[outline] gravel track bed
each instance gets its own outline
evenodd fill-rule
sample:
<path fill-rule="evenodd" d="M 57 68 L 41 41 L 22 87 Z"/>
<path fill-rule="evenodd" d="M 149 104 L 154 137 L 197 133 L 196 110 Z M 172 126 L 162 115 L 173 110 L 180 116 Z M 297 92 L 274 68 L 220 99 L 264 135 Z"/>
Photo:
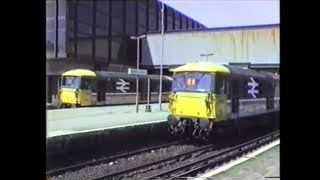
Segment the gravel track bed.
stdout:
<path fill-rule="evenodd" d="M 64 174 L 52 177 L 51 179 L 53 180 L 60 179 L 58 180 L 66 179 L 71 180 L 76 179 L 74 180 L 87 179 L 91 179 L 100 177 L 106 174 L 115 172 L 119 170 L 120 169 L 124 169 L 130 167 L 135 166 L 149 162 L 159 159 L 171 156 L 174 156 L 186 151 L 193 149 L 198 146 L 192 145 L 174 145 L 166 148 L 162 148 L 155 150 L 153 150 L 149 152 L 136 155 L 126 158 L 119 159 L 115 161 L 102 164 L 94 166 L 83 168 L 77 171 L 72 172 L 68 172 Z"/>
<path fill-rule="evenodd" d="M 223 147 L 218 147 L 218 148 L 208 152 L 203 153 L 201 152 L 193 154 L 190 158 L 184 159 L 180 158 L 180 160 L 176 161 L 175 160 L 166 162 L 159 165 L 159 164 L 152 167 L 148 167 L 147 169 L 139 170 L 137 171 L 124 176 L 124 178 L 129 179 L 141 179 L 146 178 L 159 173 L 166 171 L 170 169 L 173 169 L 180 166 L 188 164 L 197 160 L 200 159 L 214 155 L 215 155 L 230 148 L 236 144 L 240 144 L 246 142 L 255 138 L 257 138 L 257 135 L 261 136 L 264 133 L 248 134 L 247 136 L 240 140 L 236 143 L 232 143 Z M 121 178 L 116 178 L 119 179 Z"/>
<path fill-rule="evenodd" d="M 77 180 L 98 178 L 110 173 L 113 173 L 121 169 L 125 169 L 157 160 L 172 156 L 174 156 L 198 147 L 199 147 L 199 144 L 184 144 L 182 145 L 173 145 L 169 147 L 157 149 L 152 151 L 136 155 L 126 158 L 119 159 L 115 161 L 93 166 L 83 168 L 77 171 L 72 172 L 68 172 L 64 174 L 49 178 L 53 180 L 60 179 Z M 133 172 L 124 176 L 125 179 L 139 179 L 153 175 L 157 173 L 183 165 L 196 160 L 196 159 L 211 155 L 216 154 L 233 146 L 261 136 L 263 134 L 267 134 L 260 131 L 251 132 L 243 138 L 239 139 L 235 138 L 223 137 L 225 138 L 219 137 L 220 140 L 224 139 L 222 145 L 216 141 L 216 148 L 209 152 L 204 153 L 200 154 L 195 154 L 191 157 L 187 159 L 180 159 L 180 161 L 176 161 L 166 162 L 161 165 L 157 165 Z M 230 141 L 226 141 L 227 138 Z"/>
<path fill-rule="evenodd" d="M 229 148 L 222 148 L 224 149 L 215 150 L 199 155 L 199 153 L 197 153 L 193 154 L 190 158 L 184 159 L 180 159 L 180 161 L 173 161 L 169 162 L 169 161 L 160 165 L 156 165 L 149 169 L 153 169 L 146 172 L 144 171 L 139 171 L 134 174 L 136 175 L 131 176 L 127 176 L 124 178 L 133 179 L 141 179 L 149 177 L 155 174 L 173 169 L 180 166 L 188 164 L 195 161 L 200 158 L 202 158 L 213 155 L 217 154 Z"/>

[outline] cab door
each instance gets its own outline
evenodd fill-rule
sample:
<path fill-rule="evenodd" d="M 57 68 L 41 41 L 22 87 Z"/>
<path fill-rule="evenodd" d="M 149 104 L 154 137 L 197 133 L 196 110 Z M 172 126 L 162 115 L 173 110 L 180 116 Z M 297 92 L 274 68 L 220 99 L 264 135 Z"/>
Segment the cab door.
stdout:
<path fill-rule="evenodd" d="M 95 104 L 98 105 L 102 105 L 106 103 L 106 96 L 107 84 L 110 84 L 110 78 L 108 78 L 108 81 L 106 81 L 102 79 L 97 79 L 96 84 L 96 100 Z"/>
<path fill-rule="evenodd" d="M 226 77 L 222 76 L 217 76 L 215 84 L 215 103 L 214 101 L 216 118 L 217 121 L 226 120 L 227 116 L 227 96 L 226 81 Z"/>
<path fill-rule="evenodd" d="M 92 105 L 91 99 L 92 93 L 92 88 L 91 90 L 93 83 L 93 79 L 86 78 L 82 78 L 81 80 L 81 84 L 79 92 L 80 105 L 83 106 L 88 106 Z"/>

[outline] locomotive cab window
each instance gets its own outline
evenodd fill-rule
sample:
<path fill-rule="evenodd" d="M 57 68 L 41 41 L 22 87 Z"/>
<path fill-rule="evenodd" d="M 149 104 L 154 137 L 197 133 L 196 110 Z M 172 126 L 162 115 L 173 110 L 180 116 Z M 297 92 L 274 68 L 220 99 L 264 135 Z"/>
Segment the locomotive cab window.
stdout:
<path fill-rule="evenodd" d="M 79 88 L 80 86 L 80 77 L 74 76 L 66 76 L 62 77 L 62 82 L 61 86 L 63 87 L 70 88 Z"/>
<path fill-rule="evenodd" d="M 212 74 L 206 73 L 178 73 L 180 74 L 176 74 L 173 76 L 172 89 L 174 91 L 186 91 L 207 92 L 212 90 L 213 85 L 214 77 Z"/>
<path fill-rule="evenodd" d="M 61 87 L 67 88 L 84 89 L 90 89 L 94 88 L 94 79 L 86 77 L 72 76 L 63 76 L 62 78 Z"/>

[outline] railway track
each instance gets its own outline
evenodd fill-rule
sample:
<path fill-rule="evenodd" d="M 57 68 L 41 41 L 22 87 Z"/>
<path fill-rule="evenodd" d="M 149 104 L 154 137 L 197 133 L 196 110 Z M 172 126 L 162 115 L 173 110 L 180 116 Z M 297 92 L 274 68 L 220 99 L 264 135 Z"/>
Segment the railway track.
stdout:
<path fill-rule="evenodd" d="M 176 160 L 180 158 L 187 158 L 193 154 L 197 152 L 201 152 L 203 153 L 213 149 L 214 147 L 214 145 L 207 145 L 202 147 L 196 148 L 187 152 L 179 154 L 179 155 L 169 157 L 161 159 L 162 160 L 157 160 L 143 164 L 132 167 L 130 167 L 126 169 L 118 171 L 113 173 L 107 174 L 99 178 L 97 178 L 97 180 L 104 179 L 121 178 L 123 177 L 118 177 L 124 175 L 131 173 L 134 173 L 139 170 L 150 167 L 155 165 L 164 163 L 168 161 Z"/>
<path fill-rule="evenodd" d="M 261 146 L 273 141 L 279 137 L 279 131 L 274 132 L 249 141 L 248 140 L 225 146 L 219 147 L 216 145 L 207 145 L 190 146 L 186 149 L 180 149 L 179 151 L 175 151 L 175 149 L 187 141 L 177 141 L 173 142 L 146 148 L 139 150 L 97 160 L 79 164 L 47 172 L 47 176 L 56 179 L 105 179 L 120 179 L 124 178 L 135 179 L 155 179 L 159 178 L 164 179 L 172 179 L 189 177 L 193 177 L 200 173 L 217 166 L 230 160 L 238 157 Z M 163 155 L 158 156 L 157 152 Z M 150 159 L 150 154 L 153 154 L 151 159 Z M 169 152 L 167 154 L 163 152 Z M 144 156 L 146 158 L 140 158 Z M 115 162 L 116 164 L 113 168 Z"/>
<path fill-rule="evenodd" d="M 93 166 L 98 164 L 111 162 L 118 159 L 123 158 L 127 158 L 127 157 L 135 155 L 146 152 L 156 149 L 158 149 L 174 145 L 176 145 L 182 142 L 183 141 L 174 141 L 176 142 L 172 142 L 164 144 L 154 146 L 142 149 L 139 149 L 139 150 L 121 154 L 109 157 L 99 159 L 94 161 L 90 161 L 78 164 L 65 167 L 57 169 L 47 171 L 46 174 L 48 176 L 54 176 L 62 174 L 70 171 L 74 171 L 88 166 Z"/>
<path fill-rule="evenodd" d="M 229 148 L 225 148 L 217 150 L 214 145 L 208 145 L 192 149 L 192 150 L 173 156 L 150 162 L 120 170 L 115 172 L 103 175 L 102 177 L 96 178 L 97 180 L 104 179 L 120 179 L 124 178 L 143 179 L 155 179 L 159 178 L 164 179 L 174 179 L 179 178 L 192 177 L 208 169 L 231 160 L 249 152 L 264 145 L 273 141 L 279 137 L 279 131 L 276 131 L 245 143 Z M 155 173 L 149 173 L 150 175 L 145 176 L 144 173 L 157 169 L 168 166 L 171 168 L 165 168 L 168 169 Z M 170 167 L 170 165 L 175 163 L 179 165 Z M 186 163 L 191 157 L 195 158 L 194 159 Z M 214 151 L 216 153 L 210 153 Z"/>
<path fill-rule="evenodd" d="M 212 168 L 236 158 L 267 144 L 279 138 L 279 130 L 250 141 L 236 146 L 229 149 L 223 151 L 217 154 L 206 157 L 204 157 L 190 163 L 173 168 L 167 171 L 161 172 L 157 174 L 148 177 L 143 179 L 150 179 L 159 178 L 172 179 L 189 177 L 193 177 L 200 173 L 208 169 Z"/>

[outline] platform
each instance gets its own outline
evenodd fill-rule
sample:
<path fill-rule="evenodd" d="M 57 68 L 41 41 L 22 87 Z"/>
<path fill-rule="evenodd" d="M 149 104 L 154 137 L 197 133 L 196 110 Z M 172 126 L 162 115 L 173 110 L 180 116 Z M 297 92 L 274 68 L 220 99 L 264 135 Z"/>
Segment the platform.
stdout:
<path fill-rule="evenodd" d="M 95 131 L 99 130 L 116 128 L 143 124 L 147 124 L 165 121 L 168 114 L 168 104 L 162 104 L 162 109 L 160 112 L 158 104 L 151 104 L 151 108 L 152 112 L 145 112 L 145 105 L 139 105 L 139 113 L 136 113 L 136 106 L 134 105 L 95 107 L 68 109 L 51 110 L 47 110 L 47 138 L 56 136 L 67 135 L 77 133 L 81 133 L 91 131 Z"/>
<path fill-rule="evenodd" d="M 151 112 L 145 112 L 146 105 L 140 105 L 138 114 L 136 111 L 136 105 L 107 106 L 101 107 L 92 107 L 68 109 L 47 110 L 47 140 L 46 144 L 47 148 L 47 155 L 62 154 L 69 152 L 86 151 L 90 152 L 93 149 L 99 149 L 107 144 L 114 147 L 124 145 L 130 143 L 134 143 L 131 139 L 148 139 L 160 138 L 168 136 L 167 130 L 168 126 L 166 119 L 168 115 L 168 103 L 164 103 L 160 112 L 158 104 L 151 104 Z"/>

